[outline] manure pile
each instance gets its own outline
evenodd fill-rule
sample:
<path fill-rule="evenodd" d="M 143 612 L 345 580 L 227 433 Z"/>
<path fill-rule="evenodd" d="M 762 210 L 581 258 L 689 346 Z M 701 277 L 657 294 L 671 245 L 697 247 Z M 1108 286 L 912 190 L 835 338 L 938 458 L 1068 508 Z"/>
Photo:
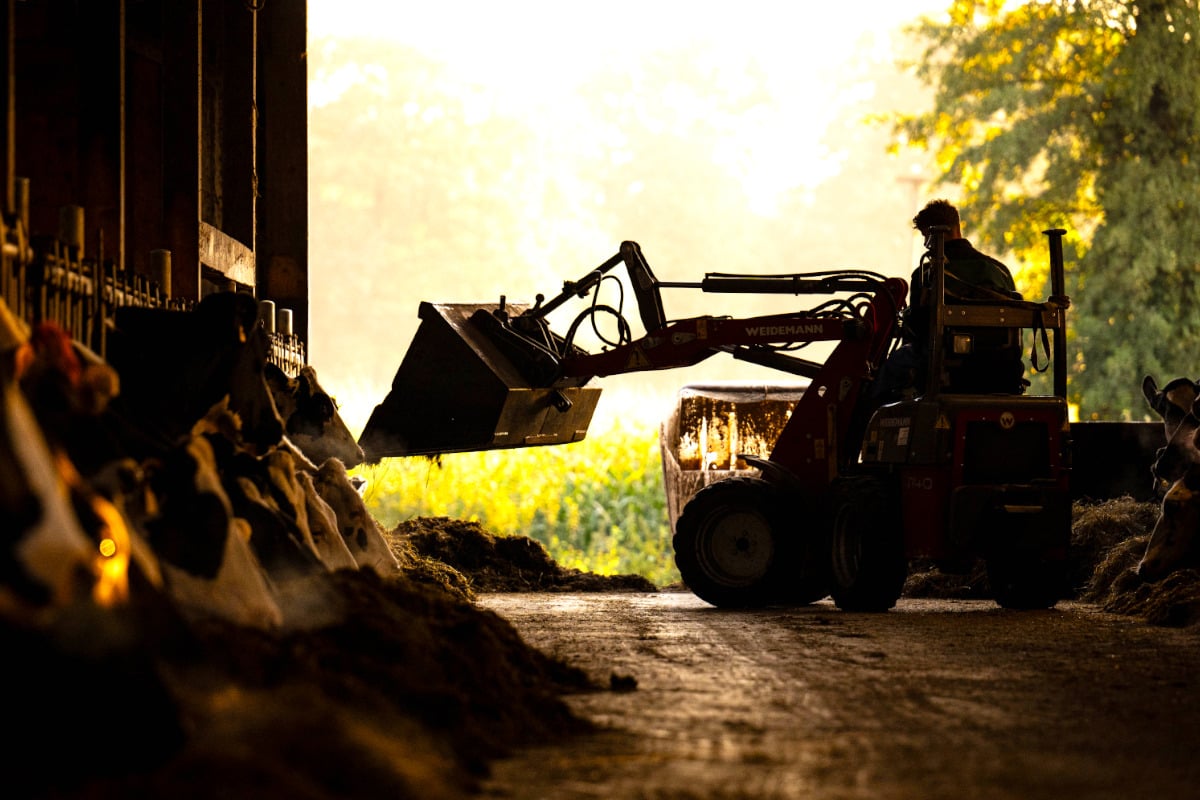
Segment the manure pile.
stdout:
<path fill-rule="evenodd" d="M 640 575 L 605 576 L 564 567 L 556 563 L 540 542 L 524 536 L 496 536 L 486 531 L 479 523 L 442 517 L 416 517 L 400 524 L 386 535 L 394 550 L 407 550 L 435 564 L 448 566 L 462 578 L 446 578 L 469 597 L 471 591 L 486 592 L 655 592 L 655 585 Z"/>

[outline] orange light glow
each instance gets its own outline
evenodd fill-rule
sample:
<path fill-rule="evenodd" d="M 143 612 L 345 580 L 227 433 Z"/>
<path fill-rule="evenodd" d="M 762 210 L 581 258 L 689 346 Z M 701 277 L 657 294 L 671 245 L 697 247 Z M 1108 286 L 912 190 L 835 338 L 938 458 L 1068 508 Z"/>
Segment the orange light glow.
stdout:
<path fill-rule="evenodd" d="M 96 580 L 92 589 L 92 598 L 97 605 L 108 608 L 129 601 L 128 571 L 132 546 L 130 534 L 124 519 L 116 507 L 108 500 L 90 490 L 69 459 L 60 452 L 56 457 L 56 466 L 66 485 L 74 493 L 81 493 L 86 496 L 93 511 L 101 521 L 100 530 L 96 532 L 98 547 L 92 565 Z"/>

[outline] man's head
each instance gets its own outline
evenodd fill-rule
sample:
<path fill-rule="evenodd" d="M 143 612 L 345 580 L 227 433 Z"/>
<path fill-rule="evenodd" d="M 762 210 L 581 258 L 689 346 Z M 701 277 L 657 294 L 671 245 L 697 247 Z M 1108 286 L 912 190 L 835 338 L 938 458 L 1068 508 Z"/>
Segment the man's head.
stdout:
<path fill-rule="evenodd" d="M 950 229 L 945 238 L 952 239 L 961 238 L 960 220 L 957 208 L 947 200 L 943 199 L 929 201 L 924 207 L 912 220 L 913 226 L 927 239 L 933 226 L 945 226 Z"/>

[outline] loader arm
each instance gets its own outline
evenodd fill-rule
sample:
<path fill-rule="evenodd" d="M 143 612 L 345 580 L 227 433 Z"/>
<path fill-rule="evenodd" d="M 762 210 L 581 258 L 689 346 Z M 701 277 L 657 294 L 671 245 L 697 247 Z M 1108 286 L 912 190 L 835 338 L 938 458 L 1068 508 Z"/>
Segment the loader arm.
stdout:
<path fill-rule="evenodd" d="M 390 457 L 569 443 L 584 438 L 601 389 L 584 385 L 595 377 L 692 366 L 718 353 L 799 375 L 857 384 L 870 377 L 886 353 L 907 294 L 906 281 L 853 269 L 789 275 L 707 274 L 702 282 L 660 282 L 655 278 L 636 243 L 626 241 L 616 254 L 578 280 L 565 282 L 561 293 L 547 301 L 539 294 L 533 306 L 511 304 L 502 296 L 498 303 L 419 304 L 421 324 L 382 404 L 376 406 L 359 440 L 369 464 Z M 824 300 L 803 311 L 744 318 L 704 316 L 668 321 L 663 310 L 661 288 L 737 293 L 816 295 Z M 621 311 L 592 301 L 562 335 L 549 328 L 548 315 L 571 301 L 593 296 L 612 268 L 626 264 L 644 334 L 636 339 Z M 594 354 L 574 344 L 575 333 L 588 315 L 602 312 L 616 316 L 619 339 Z M 831 357 L 823 364 L 794 356 L 792 350 L 813 342 L 838 342 Z"/>

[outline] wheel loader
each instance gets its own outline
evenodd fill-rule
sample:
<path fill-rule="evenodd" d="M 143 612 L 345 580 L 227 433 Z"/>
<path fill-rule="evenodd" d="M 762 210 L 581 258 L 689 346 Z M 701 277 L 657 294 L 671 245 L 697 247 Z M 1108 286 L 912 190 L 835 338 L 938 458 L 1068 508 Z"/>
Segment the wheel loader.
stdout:
<path fill-rule="evenodd" d="M 808 380 L 767 455 L 739 454 L 754 471 L 715 481 L 696 492 L 679 513 L 673 536 L 674 558 L 686 586 L 700 598 L 720 608 L 750 608 L 776 604 L 809 604 L 829 597 L 846 611 L 887 611 L 899 600 L 911 559 L 931 559 L 948 570 L 983 559 L 996 603 L 1009 608 L 1051 608 L 1065 593 L 1071 518 L 1071 446 L 1066 395 L 1066 319 L 1061 229 L 1047 230 L 1051 296 L 1040 303 L 1012 297 L 970 301 L 946 297 L 945 229 L 930 236 L 920 266 L 927 271 L 920 382 L 892 398 L 881 392 L 882 366 L 902 342 L 910 287 L 905 280 L 857 268 L 789 274 L 707 273 L 700 282 L 668 282 L 657 279 L 636 242 L 623 241 L 617 253 L 551 298 L 538 295 L 532 305 L 499 302 L 419 304 L 420 325 L 383 402 L 376 406 L 359 439 L 369 464 L 388 458 L 569 443 L 584 439 L 601 390 L 589 382 L 610 375 L 685 368 L 719 353 Z M 664 289 L 810 298 L 802 310 L 748 317 L 706 316 L 668 319 L 662 300 Z M 994 380 L 996 349 L 1023 350 L 1027 341 L 1034 370 L 1052 369 L 1053 395 L 1027 394 L 1027 381 Z M 620 307 L 599 302 L 599 288 L 623 263 L 643 332 L 639 337 Z M 577 344 L 580 328 L 606 316 L 616 333 L 595 353 Z M 577 302 L 585 306 L 559 333 L 548 318 Z M 819 360 L 800 357 L 803 346 L 825 342 L 829 355 Z"/>

